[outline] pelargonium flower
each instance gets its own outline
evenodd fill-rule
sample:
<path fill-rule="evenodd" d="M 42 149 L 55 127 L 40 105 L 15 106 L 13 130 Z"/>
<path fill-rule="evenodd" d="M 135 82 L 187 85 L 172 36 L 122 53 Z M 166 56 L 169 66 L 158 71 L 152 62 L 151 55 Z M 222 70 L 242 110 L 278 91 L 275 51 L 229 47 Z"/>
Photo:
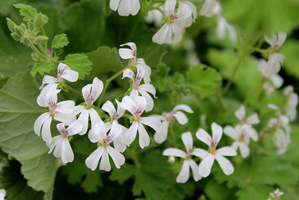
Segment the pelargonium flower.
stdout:
<path fill-rule="evenodd" d="M 57 70 L 57 77 L 53 77 L 48 75 L 46 75 L 43 77 L 42 84 L 40 88 L 40 89 L 44 87 L 45 84 L 50 84 L 48 85 L 55 84 L 56 86 L 63 83 L 63 79 L 64 79 L 70 82 L 74 82 L 77 81 L 79 75 L 78 72 L 77 72 L 73 70 L 68 66 L 66 64 L 60 63 L 59 64 Z"/>
<path fill-rule="evenodd" d="M 89 138 L 91 142 L 96 143 L 98 144 L 98 148 L 92 153 L 90 155 L 85 161 L 85 163 L 87 167 L 94 171 L 96 168 L 100 159 L 101 159 L 100 166 L 100 170 L 110 171 L 111 170 L 111 166 L 109 160 L 109 154 L 112 159 L 117 169 L 118 168 L 119 169 L 121 165 L 123 165 L 125 161 L 125 157 L 118 151 L 109 145 L 112 142 L 118 137 L 122 130 L 121 130 L 120 126 L 112 126 L 108 135 L 107 134 L 108 130 L 109 130 L 102 121 L 99 121 L 90 131 L 88 135 Z"/>
<path fill-rule="evenodd" d="M 274 192 L 270 193 L 270 197 L 266 200 L 279 200 L 279 197 L 283 195 L 284 193 L 279 191 L 279 189 L 276 189 Z"/>
<path fill-rule="evenodd" d="M 165 141 L 167 137 L 168 129 L 170 123 L 174 121 L 174 119 L 177 119 L 178 123 L 182 125 L 186 124 L 188 121 L 188 120 L 185 114 L 178 110 L 182 110 L 189 113 L 193 113 L 192 109 L 189 106 L 181 104 L 173 108 L 173 110 L 169 113 L 163 113 L 162 116 L 154 115 L 157 117 L 161 120 L 162 120 L 162 125 L 161 123 L 160 131 L 156 132 L 154 136 L 154 140 L 159 144 Z"/>
<path fill-rule="evenodd" d="M 290 121 L 294 121 L 296 119 L 297 111 L 298 100 L 298 96 L 294 91 L 294 90 L 293 86 L 287 86 L 283 91 L 286 96 L 288 96 L 287 106 L 286 111 L 286 115 L 289 117 Z"/>
<path fill-rule="evenodd" d="M 155 27 L 159 27 L 161 24 L 163 18 L 163 14 L 158 10 L 156 9 L 152 9 L 151 11 L 150 9 L 144 19 L 147 23 L 153 23 Z M 157 3 L 152 6 L 154 7 L 160 7 L 158 8 L 163 9 L 163 7 L 158 4 L 159 3 Z"/>
<path fill-rule="evenodd" d="M 246 118 L 246 114 L 245 107 L 244 105 L 241 105 L 239 109 L 235 112 L 235 116 L 239 119 L 241 124 L 247 124 L 251 125 L 254 124 L 258 124 L 260 121 L 257 114 L 255 113 Z"/>
<path fill-rule="evenodd" d="M 176 9 L 176 0 L 166 0 L 164 6 L 165 15 L 167 16 L 165 21 L 167 21 L 165 23 L 156 34 L 155 34 L 152 39 L 154 43 L 155 42 L 159 44 L 167 43 L 168 44 L 176 43 L 180 41 L 181 41 L 183 32 L 184 30 L 180 23 L 191 15 L 191 14 L 188 9 L 184 6 L 179 6 L 177 10 Z"/>
<path fill-rule="evenodd" d="M 37 102 L 39 106 L 43 107 L 47 107 L 49 108 L 49 112 L 44 113 L 37 118 L 34 124 L 34 130 L 35 132 L 39 137 L 40 133 L 42 137 L 45 142 L 50 143 L 52 138 L 51 133 L 51 128 L 50 130 L 51 124 L 52 118 L 53 118 L 64 123 L 69 124 L 75 120 L 75 115 L 73 114 L 74 110 L 75 102 L 71 100 L 68 100 L 57 103 L 57 94 L 60 90 L 56 89 L 56 85 L 53 84 L 43 89 L 37 99 Z"/>
<path fill-rule="evenodd" d="M 110 0 L 110 1 L 109 5 L 111 9 L 115 11 L 118 10 L 119 15 L 122 16 L 127 16 L 131 14 L 132 15 L 136 15 L 140 9 L 140 4 L 139 0 Z"/>
<path fill-rule="evenodd" d="M 246 124 L 242 125 L 238 125 L 234 128 L 230 126 L 226 126 L 224 129 L 224 133 L 230 137 L 235 140 L 231 147 L 236 150 L 239 148 L 242 157 L 245 158 L 249 155 L 250 151 L 249 147 L 248 146 L 250 143 L 250 139 L 257 141 L 258 139 L 258 135 L 255 129 L 254 129 L 249 125 Z"/>
<path fill-rule="evenodd" d="M 192 155 L 199 157 L 200 157 L 205 154 L 202 149 L 199 149 L 193 148 L 193 141 L 192 136 L 190 132 L 187 132 L 182 134 L 182 139 L 186 149 L 187 154 L 183 151 L 179 149 L 173 148 L 167 148 L 167 149 L 163 151 L 163 155 L 167 156 L 171 156 L 180 157 L 185 159 L 183 163 L 183 165 L 179 174 L 176 179 L 176 182 L 181 183 L 185 183 L 189 178 L 189 167 L 191 168 L 195 182 L 201 179 L 201 177 L 199 173 L 197 164 L 191 159 Z"/>
<path fill-rule="evenodd" d="M 188 14 L 189 18 L 188 16 L 185 20 L 183 20 L 184 22 L 182 26 L 184 27 L 188 27 L 191 26 L 192 23 L 196 21 L 195 20 L 197 17 L 197 9 L 195 5 L 191 2 L 187 0 L 180 0 L 178 1 L 179 5 L 178 7 L 186 7 L 181 9 L 184 10 L 185 10 L 189 12 L 191 14 Z"/>
<path fill-rule="evenodd" d="M 96 110 L 92 107 L 94 102 L 95 102 L 101 93 L 103 89 L 103 85 L 102 81 L 95 77 L 92 84 L 85 85 L 82 89 L 82 94 L 85 101 L 85 105 L 80 105 L 75 107 L 75 114 L 77 114 L 81 113 L 78 118 L 81 122 L 83 124 L 83 128 L 79 134 L 82 135 L 86 133 L 87 131 L 88 126 L 89 118 L 90 117 L 92 128 L 98 121 L 102 121 L 101 120 Z"/>
<path fill-rule="evenodd" d="M 52 141 L 48 144 L 47 144 L 50 149 L 48 153 L 50 153 L 53 151 L 54 156 L 58 158 L 61 158 L 62 162 L 65 163 L 72 162 L 74 159 L 74 154 L 70 145 L 69 141 L 69 137 L 75 135 L 79 133 L 83 127 L 83 126 L 79 120 L 75 120 L 68 128 L 65 128 L 65 124 L 61 123 L 57 124 L 57 128 L 60 133 L 60 135 L 58 135 L 52 138 Z"/>
<path fill-rule="evenodd" d="M 217 1 L 218 0 L 206 0 L 202 7 L 200 11 L 200 15 L 206 16 L 207 17 L 211 17 L 217 13 L 219 13 L 219 10 L 221 10 L 221 6 L 220 5 Z"/>
<path fill-rule="evenodd" d="M 158 118 L 151 116 L 145 117 L 141 117 L 141 116 L 144 111 L 146 107 L 147 102 L 145 98 L 140 96 L 128 97 L 130 96 L 126 96 L 122 99 L 121 106 L 127 110 L 133 115 L 132 117 L 132 121 L 133 121 L 130 127 L 125 133 L 122 139 L 122 142 L 128 146 L 135 140 L 138 130 L 139 136 L 139 144 L 142 149 L 148 146 L 150 142 L 150 140 L 149 136 L 144 127 L 143 124 L 149 126 L 155 130 L 155 131 L 159 131 L 161 124 L 160 120 Z"/>
<path fill-rule="evenodd" d="M 211 139 L 211 137 L 205 130 L 201 129 L 197 130 L 196 136 L 199 140 L 203 142 L 209 146 L 209 150 L 207 151 L 205 150 L 201 151 L 199 156 L 203 159 L 199 165 L 199 174 L 204 177 L 206 177 L 210 174 L 211 170 L 213 164 L 215 159 L 217 160 L 220 166 L 225 174 L 228 175 L 232 174 L 234 172 L 234 168 L 230 161 L 223 156 L 233 156 L 237 155 L 236 151 L 231 147 L 223 147 L 217 150 L 216 149 L 217 146 L 222 136 L 223 131 L 221 126 L 217 125 L 216 123 L 212 123 L 212 132 L 213 136 Z"/>

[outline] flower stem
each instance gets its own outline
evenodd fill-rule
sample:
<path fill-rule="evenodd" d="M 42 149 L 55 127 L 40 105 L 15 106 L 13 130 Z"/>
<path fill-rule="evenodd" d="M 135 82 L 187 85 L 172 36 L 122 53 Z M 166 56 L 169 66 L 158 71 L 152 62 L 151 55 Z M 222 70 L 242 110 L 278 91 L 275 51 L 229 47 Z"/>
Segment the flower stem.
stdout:
<path fill-rule="evenodd" d="M 175 137 L 172 125 L 171 123 L 170 128 L 170 132 L 173 142 L 175 148 L 178 148 L 177 142 Z"/>
<path fill-rule="evenodd" d="M 66 88 L 77 94 L 77 95 L 82 96 L 80 92 L 66 84 L 65 83 Z"/>

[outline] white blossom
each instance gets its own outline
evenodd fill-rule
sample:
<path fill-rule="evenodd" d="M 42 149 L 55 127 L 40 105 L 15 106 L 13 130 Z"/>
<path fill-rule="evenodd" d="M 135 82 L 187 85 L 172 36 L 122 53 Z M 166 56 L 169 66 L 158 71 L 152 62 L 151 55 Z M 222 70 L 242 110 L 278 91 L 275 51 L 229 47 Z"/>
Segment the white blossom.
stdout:
<path fill-rule="evenodd" d="M 161 123 L 159 119 L 155 117 L 151 116 L 145 117 L 141 117 L 141 116 L 144 111 L 146 107 L 147 102 L 145 98 L 140 96 L 128 97 L 130 96 L 126 96 L 122 99 L 121 106 L 127 110 L 133 115 L 132 117 L 132 121 L 133 121 L 130 127 L 125 133 L 122 139 L 122 142 L 128 146 L 135 140 L 138 130 L 139 136 L 139 144 L 141 148 L 147 147 L 149 145 L 150 141 L 150 140 L 149 136 L 144 127 L 143 124 L 149 126 L 155 130 L 155 131 L 159 131 L 160 126 L 161 128 Z"/>
<path fill-rule="evenodd" d="M 50 153 L 53 151 L 54 156 L 58 158 L 61 158 L 62 162 L 65 163 L 72 162 L 74 158 L 74 154 L 70 145 L 68 136 L 69 137 L 75 135 L 79 133 L 83 127 L 80 121 L 76 120 L 67 128 L 65 128 L 65 124 L 61 123 L 57 124 L 57 128 L 60 134 L 52 138 L 52 141 L 48 144 L 47 144 L 50 149 L 48 153 Z"/>
<path fill-rule="evenodd" d="M 122 16 L 127 16 L 131 14 L 132 15 L 136 15 L 140 9 L 140 4 L 139 0 L 110 0 L 110 1 L 109 5 L 111 9 L 115 11 L 118 10 L 119 15 Z"/>
<path fill-rule="evenodd" d="M 239 120 L 241 124 L 247 124 L 251 125 L 254 124 L 258 124 L 260 121 L 257 114 L 255 113 L 246 118 L 246 114 L 245 107 L 244 105 L 241 105 L 239 109 L 235 112 L 235 115 Z"/>
<path fill-rule="evenodd" d="M 98 143 L 98 148 L 93 152 L 90 155 L 85 161 L 86 166 L 92 170 L 94 171 L 98 165 L 100 158 L 101 160 L 99 168 L 101 170 L 109 171 L 111 170 L 111 166 L 109 160 L 109 156 L 111 157 L 117 169 L 118 168 L 125 163 L 125 157 L 118 151 L 112 147 L 111 148 L 110 143 L 114 141 L 119 135 L 122 131 L 120 126 L 112 126 L 108 135 L 107 134 L 107 133 L 109 129 L 102 121 L 99 121 L 90 131 L 88 135 L 90 141 L 94 143 Z"/>
<path fill-rule="evenodd" d="M 145 18 L 143 19 L 148 23 L 152 23 L 156 26 L 154 27 L 159 27 L 161 24 L 163 18 L 163 14 L 157 9 L 151 9 L 153 10 L 149 10 Z M 161 7 L 157 2 L 153 7 L 160 7 L 158 8 L 163 9 L 162 5 Z"/>
<path fill-rule="evenodd" d="M 57 103 L 57 94 L 60 90 L 56 89 L 56 85 L 52 84 L 47 87 L 44 88 L 41 92 L 37 99 L 37 102 L 39 106 L 43 107 L 47 107 L 49 108 L 49 112 L 44 113 L 37 118 L 34 124 L 34 130 L 35 132 L 39 137 L 40 133 L 42 137 L 45 142 L 50 143 L 52 138 L 51 133 L 51 128 L 50 130 L 51 124 L 52 118 L 53 118 L 64 123 L 69 124 L 75 120 L 75 115 L 73 114 L 74 110 L 75 102 L 71 100 L 68 100 Z"/>
<path fill-rule="evenodd" d="M 194 180 L 197 181 L 201 179 L 202 178 L 199 173 L 197 164 L 191 158 L 192 155 L 199 157 L 200 157 L 206 153 L 201 149 L 199 149 L 193 148 L 193 141 L 192 136 L 190 132 L 187 132 L 182 134 L 182 139 L 186 149 L 187 154 L 183 151 L 179 149 L 173 148 L 169 148 L 163 151 L 163 155 L 167 156 L 171 156 L 180 157 L 185 159 L 183 163 L 183 165 L 179 174 L 176 179 L 176 182 L 181 183 L 186 183 L 189 178 L 189 168 L 191 168 L 193 175 Z"/>
<path fill-rule="evenodd" d="M 193 113 L 192 109 L 189 106 L 181 104 L 173 108 L 173 110 L 169 113 L 163 113 L 162 116 L 155 116 L 158 117 L 161 121 L 162 119 L 162 125 L 161 123 L 160 131 L 156 132 L 154 136 L 154 140 L 159 144 L 165 141 L 167 137 L 168 129 L 170 123 L 174 121 L 174 119 L 177 119 L 178 123 L 182 125 L 186 124 L 188 121 L 188 120 L 185 114 L 179 110 L 182 110 L 189 113 Z"/>
<path fill-rule="evenodd" d="M 284 93 L 288 98 L 286 110 L 286 115 L 289 117 L 290 121 L 294 121 L 296 119 L 297 111 L 298 100 L 298 96 L 294 91 L 294 90 L 293 86 L 287 86 L 283 91 Z"/>
<path fill-rule="evenodd" d="M 98 121 L 102 121 L 98 114 L 96 110 L 92 107 L 94 102 L 95 102 L 101 93 L 103 89 L 103 82 L 96 77 L 93 80 L 92 84 L 85 85 L 82 89 L 82 94 L 85 101 L 85 105 L 80 105 L 75 107 L 75 114 L 80 114 L 78 118 L 81 122 L 83 124 L 83 128 L 80 132 L 79 134 L 82 135 L 86 133 L 88 128 L 89 116 L 90 118 L 92 128 Z"/>
<path fill-rule="evenodd" d="M 200 11 L 200 15 L 206 16 L 207 17 L 211 17 L 216 14 L 222 11 L 220 10 L 222 9 L 220 5 L 217 1 L 218 0 L 206 0 L 202 7 Z"/>
<path fill-rule="evenodd" d="M 208 151 L 204 150 L 203 151 L 199 156 L 203 158 L 203 159 L 199 165 L 199 174 L 204 177 L 206 177 L 210 174 L 211 170 L 213 164 L 215 159 L 217 160 L 220 166 L 225 174 L 228 175 L 232 174 L 234 172 L 234 168 L 230 161 L 223 156 L 233 156 L 237 155 L 236 151 L 231 147 L 223 147 L 217 150 L 216 149 L 217 146 L 222 136 L 223 131 L 221 126 L 217 125 L 216 123 L 212 123 L 212 132 L 213 136 L 211 139 L 211 137 L 205 130 L 201 129 L 197 130 L 196 136 L 199 140 L 203 142 L 209 146 L 209 150 Z"/>
<path fill-rule="evenodd" d="M 279 197 L 283 195 L 284 193 L 279 191 L 279 189 L 276 189 L 274 192 L 270 193 L 270 197 L 266 200 L 279 200 Z"/>

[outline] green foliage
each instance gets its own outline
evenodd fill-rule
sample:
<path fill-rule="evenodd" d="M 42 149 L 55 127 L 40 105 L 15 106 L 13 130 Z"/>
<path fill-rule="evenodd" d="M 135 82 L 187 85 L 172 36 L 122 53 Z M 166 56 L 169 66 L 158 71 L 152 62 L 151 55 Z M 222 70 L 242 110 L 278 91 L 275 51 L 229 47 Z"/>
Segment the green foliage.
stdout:
<path fill-rule="evenodd" d="M 208 67 L 204 65 L 197 65 L 199 66 L 191 67 L 191 68 L 188 72 L 188 83 L 190 84 L 193 91 L 199 93 L 202 98 L 205 98 L 210 96 L 214 94 L 216 91 L 221 85 L 221 75 L 214 69 Z"/>
<path fill-rule="evenodd" d="M 69 43 L 68 39 L 67 38 L 66 34 L 62 33 L 63 34 L 56 35 L 53 40 L 52 43 L 51 48 L 54 49 L 58 49 L 63 48 L 63 47 L 68 45 Z"/>
<path fill-rule="evenodd" d="M 35 76 L 37 72 L 42 75 L 44 75 L 44 73 L 48 73 L 54 69 L 55 69 L 54 63 L 48 60 L 44 60 L 46 61 L 43 61 L 39 63 L 35 63 L 33 67 L 30 72 L 31 75 L 34 76 Z"/>
<path fill-rule="evenodd" d="M 48 149 L 43 141 L 38 137 L 36 135 L 33 130 L 33 126 L 34 122 L 39 115 L 45 111 L 44 109 L 39 107 L 36 103 L 36 98 L 39 92 L 39 87 L 35 80 L 27 73 L 20 73 L 9 80 L 5 86 L 0 90 L 0 145 L 5 152 L 19 161 L 22 165 L 21 170 L 25 177 L 28 181 L 28 185 L 32 187 L 36 190 L 43 190 L 49 197 L 50 200 L 56 171 L 56 160 L 52 155 L 48 155 Z"/>
<path fill-rule="evenodd" d="M 285 57 L 285 58 L 283 66 L 287 73 L 299 79 L 299 71 L 298 64 L 297 64 L 299 60 L 298 54 L 299 48 L 299 41 L 294 39 L 289 39 L 291 40 L 287 40 L 279 50 L 279 52 L 286 56 Z"/>
<path fill-rule="evenodd" d="M 88 59 L 87 55 L 83 54 L 70 54 L 66 56 L 64 61 L 62 62 L 64 63 L 70 67 L 73 70 L 77 71 L 79 74 L 79 79 L 84 79 L 85 76 L 89 74 L 92 68 L 91 69 L 92 62 Z"/>
<path fill-rule="evenodd" d="M 156 87 L 154 88 L 158 88 L 159 92 L 164 92 L 164 91 L 166 87 L 166 78 L 170 70 L 170 68 L 164 63 L 160 63 L 156 66 L 156 70 L 152 72 L 152 84 Z"/>

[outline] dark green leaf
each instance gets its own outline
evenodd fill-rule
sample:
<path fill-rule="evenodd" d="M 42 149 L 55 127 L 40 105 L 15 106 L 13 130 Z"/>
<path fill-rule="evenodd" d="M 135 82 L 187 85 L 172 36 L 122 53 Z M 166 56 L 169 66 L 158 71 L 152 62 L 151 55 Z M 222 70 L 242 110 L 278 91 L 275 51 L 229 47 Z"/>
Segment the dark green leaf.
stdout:
<path fill-rule="evenodd" d="M 64 63 L 69 66 L 72 70 L 77 71 L 79 74 L 79 79 L 82 79 L 82 81 L 87 74 L 88 76 L 90 72 L 92 68 L 91 69 L 92 62 L 88 59 L 87 55 L 83 54 L 70 54 L 65 57 Z"/>
<path fill-rule="evenodd" d="M 19 12 L 20 10 L 20 15 L 24 17 L 24 21 L 30 21 L 34 20 L 35 16 L 37 16 L 37 12 L 36 9 L 29 5 L 21 4 L 14 4 L 14 7 L 20 9 Z"/>

